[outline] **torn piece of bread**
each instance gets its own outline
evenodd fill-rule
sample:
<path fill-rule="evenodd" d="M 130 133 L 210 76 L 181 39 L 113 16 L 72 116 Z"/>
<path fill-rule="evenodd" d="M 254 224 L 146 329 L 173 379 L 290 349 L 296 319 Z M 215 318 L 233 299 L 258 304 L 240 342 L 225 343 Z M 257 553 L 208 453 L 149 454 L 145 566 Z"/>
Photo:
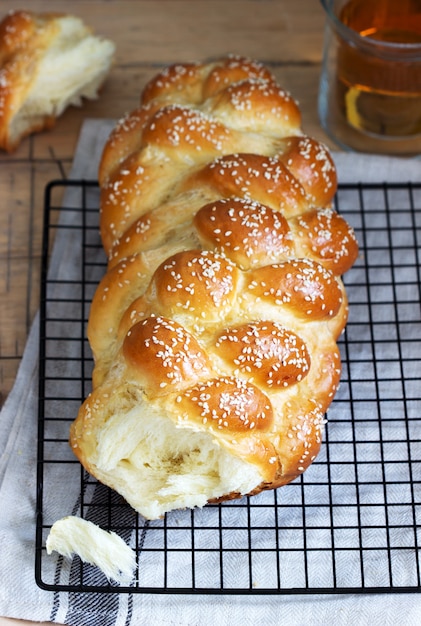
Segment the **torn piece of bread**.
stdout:
<path fill-rule="evenodd" d="M 115 52 L 115 46 L 111 41 L 95 36 L 80 18 L 71 15 L 53 14 L 36 14 L 29 11 L 11 11 L 0 24 L 0 148 L 9 152 L 17 148 L 22 138 L 32 133 L 52 127 L 57 117 L 70 105 L 80 105 L 83 98 L 95 99 L 109 71 Z"/>
<path fill-rule="evenodd" d="M 109 580 L 113 580 L 121 584 L 129 584 L 133 577 L 136 565 L 135 553 L 116 533 L 105 531 L 93 523 L 75 516 L 68 516 L 55 522 L 51 528 L 46 543 L 47 554 L 51 554 L 54 550 L 65 557 L 70 557 L 76 553 L 83 562 L 97 566 Z"/>
<path fill-rule="evenodd" d="M 241 57 L 231 56 L 208 63 L 177 64 L 163 70 L 145 87 L 140 106 L 117 125 L 105 146 L 99 172 L 101 190 L 100 225 L 103 244 L 109 259 L 108 269 L 94 296 L 89 316 L 88 335 L 95 361 L 92 390 L 71 428 L 70 441 L 74 453 L 93 476 L 116 490 L 145 518 L 155 519 L 174 509 L 193 507 L 280 487 L 300 476 L 320 452 L 325 415 L 339 384 L 341 365 L 337 340 L 347 321 L 347 297 L 341 275 L 353 265 L 359 250 L 351 226 L 331 207 L 337 184 L 334 162 L 324 145 L 302 134 L 299 107 L 262 64 Z"/>

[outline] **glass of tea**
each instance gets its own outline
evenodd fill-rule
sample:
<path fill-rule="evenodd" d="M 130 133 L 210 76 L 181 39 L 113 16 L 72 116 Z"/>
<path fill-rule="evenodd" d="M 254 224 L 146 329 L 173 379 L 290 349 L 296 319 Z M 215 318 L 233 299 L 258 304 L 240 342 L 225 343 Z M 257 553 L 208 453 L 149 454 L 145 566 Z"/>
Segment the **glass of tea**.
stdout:
<path fill-rule="evenodd" d="M 367 152 L 408 156 L 421 156 L 421 0 L 320 0 L 326 14 L 325 42 L 319 93 L 319 116 L 325 131 L 343 149 Z"/>

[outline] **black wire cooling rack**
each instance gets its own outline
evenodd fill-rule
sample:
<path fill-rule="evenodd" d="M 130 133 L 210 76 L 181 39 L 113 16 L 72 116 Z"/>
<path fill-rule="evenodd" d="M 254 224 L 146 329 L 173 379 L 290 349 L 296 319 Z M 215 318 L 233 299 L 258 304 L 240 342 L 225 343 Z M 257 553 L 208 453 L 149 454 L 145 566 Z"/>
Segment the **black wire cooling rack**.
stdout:
<path fill-rule="evenodd" d="M 421 494 L 421 184 L 341 185 L 336 197 L 337 208 L 354 227 L 360 246 L 360 258 L 345 278 L 350 305 L 349 323 L 340 341 L 343 363 L 342 383 L 328 415 L 324 444 L 318 458 L 302 477 L 278 490 L 197 510 L 172 512 L 159 521 L 145 522 L 116 494 L 89 477 L 72 455 L 67 442 L 69 426 L 90 389 L 91 356 L 85 333 L 90 301 L 106 266 L 98 235 L 98 188 L 93 181 L 57 181 L 47 187 L 40 326 L 40 354 L 36 577 L 39 587 L 52 590 L 169 593 L 222 593 L 267 594 L 420 592 Z M 45 541 L 53 521 L 68 514 L 80 515 L 123 537 L 137 553 L 136 580 L 127 587 L 117 587 L 90 565 L 46 555 Z"/>

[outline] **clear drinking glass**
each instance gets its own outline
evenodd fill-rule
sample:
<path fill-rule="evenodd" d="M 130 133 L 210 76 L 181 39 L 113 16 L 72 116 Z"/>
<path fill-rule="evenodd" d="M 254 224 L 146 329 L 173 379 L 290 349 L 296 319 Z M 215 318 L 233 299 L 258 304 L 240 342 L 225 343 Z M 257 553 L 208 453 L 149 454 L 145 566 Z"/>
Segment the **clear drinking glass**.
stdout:
<path fill-rule="evenodd" d="M 326 14 L 324 50 L 319 93 L 319 118 L 326 132 L 343 149 L 366 152 L 412 156 L 421 156 L 421 0 L 320 0 Z"/>

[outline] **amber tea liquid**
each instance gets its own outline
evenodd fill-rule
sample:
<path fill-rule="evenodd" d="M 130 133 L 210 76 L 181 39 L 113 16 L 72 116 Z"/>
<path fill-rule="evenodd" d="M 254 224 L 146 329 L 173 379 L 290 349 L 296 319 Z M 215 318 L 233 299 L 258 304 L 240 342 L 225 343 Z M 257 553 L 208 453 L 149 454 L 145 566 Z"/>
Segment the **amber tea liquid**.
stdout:
<path fill-rule="evenodd" d="M 340 41 L 338 53 L 337 93 L 341 108 L 349 124 L 355 128 L 374 135 L 393 137 L 413 136 L 421 133 L 421 61 L 419 55 L 411 57 L 411 46 L 406 44 L 421 44 L 421 0 L 350 0 L 342 9 L 339 17 L 343 23 L 362 37 L 376 42 L 378 54 L 373 54 L 369 51 L 357 48 L 349 42 Z M 404 45 L 395 46 L 392 56 L 389 43 Z"/>

